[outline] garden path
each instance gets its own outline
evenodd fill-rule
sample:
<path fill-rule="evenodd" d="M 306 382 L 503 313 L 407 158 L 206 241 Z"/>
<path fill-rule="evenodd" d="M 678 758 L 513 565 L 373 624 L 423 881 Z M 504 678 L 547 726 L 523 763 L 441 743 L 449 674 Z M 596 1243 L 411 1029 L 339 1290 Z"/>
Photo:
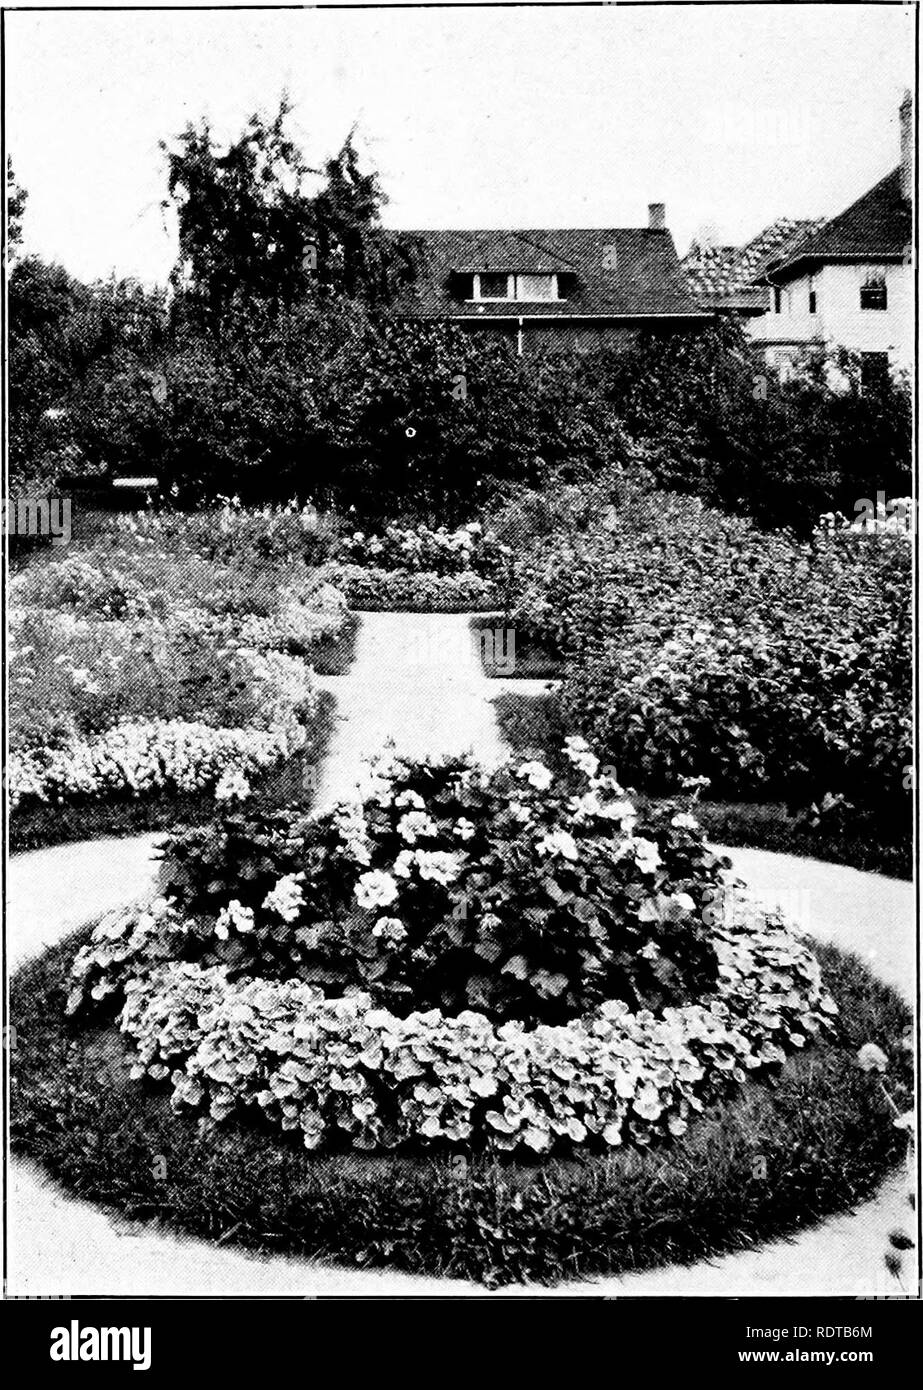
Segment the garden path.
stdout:
<path fill-rule="evenodd" d="M 474 750 L 483 761 L 502 756 L 505 750 L 491 701 L 507 688 L 535 694 L 548 688 L 547 680 L 485 679 L 467 614 L 365 612 L 362 617 L 355 659 L 346 676 L 318 677 L 319 682 L 337 696 L 334 734 L 320 777 L 317 804 L 323 810 L 351 792 L 359 779 L 364 759 L 383 750 L 390 740 L 398 752 L 418 758 Z"/>
<path fill-rule="evenodd" d="M 465 1282 L 341 1268 L 278 1256 L 266 1260 L 175 1235 L 153 1226 L 129 1223 L 64 1195 L 34 1164 L 11 1163 L 8 1180 L 8 1293 L 31 1296 L 248 1294 L 368 1296 L 378 1294 L 484 1294 L 483 1287 Z M 484 678 L 469 638 L 466 615 L 365 614 L 355 662 L 347 676 L 326 678 L 323 683 L 338 694 L 338 723 L 320 787 L 321 806 L 349 793 L 360 771 L 362 755 L 378 751 L 392 737 L 399 751 L 416 754 L 473 750 L 483 758 L 503 752 L 490 701 L 509 683 Z M 560 1294 L 653 1295 L 874 1295 L 901 1291 L 883 1268 L 887 1231 L 907 1224 L 906 1183 L 897 1176 L 863 1207 L 782 1241 L 709 1263 L 557 1287 Z M 754 850 L 730 850 L 735 868 L 761 899 L 785 906 L 817 936 L 863 954 L 887 982 L 909 997 L 915 973 L 914 891 L 909 883 L 815 861 Z M 150 857 L 157 835 L 69 844 L 13 856 L 7 880 L 9 965 L 13 968 L 93 915 L 149 892 L 156 866 Z M 516 681 L 516 690 L 541 689 L 547 683 Z M 515 1288 L 496 1296 L 518 1296 L 529 1291 Z"/>

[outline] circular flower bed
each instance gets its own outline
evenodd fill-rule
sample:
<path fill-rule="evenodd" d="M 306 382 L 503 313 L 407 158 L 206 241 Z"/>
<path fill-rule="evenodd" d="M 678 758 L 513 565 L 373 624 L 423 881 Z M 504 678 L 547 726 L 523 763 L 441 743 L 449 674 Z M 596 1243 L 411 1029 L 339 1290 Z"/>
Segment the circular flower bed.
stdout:
<path fill-rule="evenodd" d="M 483 768 L 465 757 L 415 765 L 392 757 L 372 767 L 362 801 L 310 819 L 281 814 L 231 817 L 168 842 L 158 899 L 142 910 L 105 917 L 74 962 L 71 1012 L 113 999 L 121 1005 L 120 1026 L 135 1046 L 134 1076 L 172 1082 L 175 1105 L 205 1108 L 216 1121 L 247 1105 L 287 1130 L 299 1130 L 310 1149 L 339 1139 L 363 1150 L 435 1146 L 542 1153 L 648 1144 L 682 1135 L 695 1115 L 755 1072 L 775 1069 L 828 1027 L 836 1010 L 812 953 L 781 920 L 750 905 L 708 847 L 692 814 L 675 806 L 639 810 L 581 739 L 568 739 L 564 774 L 533 761 Z"/>

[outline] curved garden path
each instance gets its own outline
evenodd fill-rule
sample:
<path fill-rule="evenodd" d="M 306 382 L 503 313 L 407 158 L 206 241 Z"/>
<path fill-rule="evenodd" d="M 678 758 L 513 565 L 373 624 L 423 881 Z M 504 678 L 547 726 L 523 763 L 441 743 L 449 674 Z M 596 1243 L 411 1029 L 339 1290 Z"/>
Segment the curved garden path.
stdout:
<path fill-rule="evenodd" d="M 132 1224 L 64 1195 L 36 1166 L 19 1161 L 10 1164 L 7 1197 L 9 1295 L 267 1295 L 484 1294 L 481 1285 L 377 1271 L 359 1271 L 277 1256 L 267 1259 L 177 1236 L 156 1226 Z M 338 696 L 336 731 L 319 786 L 322 806 L 348 794 L 360 772 L 362 759 L 392 738 L 398 750 L 417 755 L 472 749 L 487 759 L 504 751 L 490 702 L 506 683 L 486 680 L 469 639 L 466 615 L 364 614 L 355 663 L 347 675 L 323 680 Z M 908 1222 L 905 1178 L 897 1176 L 863 1207 L 784 1240 L 705 1264 L 557 1286 L 559 1295 L 883 1295 L 903 1291 L 883 1268 L 887 1232 Z M 740 876 L 767 902 L 781 902 L 812 934 L 863 955 L 882 978 L 910 998 L 915 976 L 914 887 L 905 882 L 792 856 L 743 849 L 728 851 Z M 7 950 L 11 969 L 92 916 L 150 891 L 156 866 L 151 856 L 157 835 L 63 845 L 15 856 L 9 865 Z M 517 690 L 544 689 L 545 682 L 514 682 Z M 502 1292 L 510 1297 L 528 1292 L 515 1287 Z"/>

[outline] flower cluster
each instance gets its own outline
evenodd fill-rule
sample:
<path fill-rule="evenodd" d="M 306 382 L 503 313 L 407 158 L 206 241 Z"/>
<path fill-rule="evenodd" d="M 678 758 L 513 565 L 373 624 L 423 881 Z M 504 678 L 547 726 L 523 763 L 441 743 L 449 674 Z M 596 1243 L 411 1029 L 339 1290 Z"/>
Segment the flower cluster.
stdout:
<path fill-rule="evenodd" d="M 127 796 L 138 797 L 167 791 L 186 793 L 215 789 L 218 799 L 248 795 L 245 780 L 292 755 L 305 740 L 305 730 L 298 725 L 261 729 L 216 728 L 200 722 L 181 720 L 126 721 L 88 739 L 73 739 L 60 748 L 10 754 L 8 772 L 10 805 L 65 802 Z"/>
<path fill-rule="evenodd" d="M 255 574 L 226 557 L 206 556 L 191 551 L 188 537 L 170 524 L 121 519 L 112 533 L 62 558 L 36 557 L 12 583 L 10 694 L 11 734 L 10 784 L 12 806 L 24 810 L 44 803 L 214 789 L 218 802 L 245 801 L 251 793 L 250 777 L 302 748 L 318 714 L 320 698 L 309 666 L 356 623 L 340 593 L 302 566 L 265 562 Z"/>
<path fill-rule="evenodd" d="M 449 1018 L 437 1009 L 399 1017 L 376 1006 L 366 993 L 327 1000 L 315 986 L 295 981 L 228 980 L 226 968 L 172 963 L 128 982 L 120 1025 L 136 1047 L 134 1075 L 172 1080 L 174 1104 L 205 1108 L 218 1120 L 242 1106 L 256 1105 L 281 1128 L 301 1131 L 306 1148 L 316 1148 L 341 1131 L 364 1150 L 441 1141 L 540 1153 L 583 1145 L 605 1148 L 628 1142 L 642 1145 L 680 1135 L 708 1103 L 761 1068 L 772 1067 L 829 1025 L 836 1010 L 823 988 L 815 960 L 783 924 L 751 910 L 717 933 L 720 973 L 717 991 L 699 1003 L 664 1010 L 661 1018 L 614 1000 L 564 1026 L 528 1029 L 513 1021 L 499 1027 L 472 1010 Z"/>
<path fill-rule="evenodd" d="M 433 530 L 423 525 L 413 529 L 390 525 L 380 535 L 356 531 L 342 539 L 339 548 L 339 558 L 348 563 L 388 570 L 425 571 L 442 576 L 470 571 L 483 574 L 491 573 L 496 566 L 502 550 L 495 536 L 484 530 L 480 523 L 474 522 L 451 531 L 444 527 Z"/>

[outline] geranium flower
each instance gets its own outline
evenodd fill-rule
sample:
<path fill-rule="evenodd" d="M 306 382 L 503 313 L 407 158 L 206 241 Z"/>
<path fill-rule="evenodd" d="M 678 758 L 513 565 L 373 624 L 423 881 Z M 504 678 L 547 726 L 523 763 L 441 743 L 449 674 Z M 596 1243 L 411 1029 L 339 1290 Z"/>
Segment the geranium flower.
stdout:
<path fill-rule="evenodd" d="M 540 791 L 548 790 L 553 780 L 553 776 L 550 770 L 541 762 L 534 760 L 525 762 L 519 768 L 516 774 L 520 777 L 525 777 L 533 787 Z"/>
<path fill-rule="evenodd" d="M 679 812 L 671 819 L 671 825 L 676 828 L 694 830 L 699 829 L 699 823 L 691 814 L 684 812 Z"/>
<path fill-rule="evenodd" d="M 304 882 L 304 873 L 286 875 L 279 880 L 264 900 L 263 907 L 274 912 L 286 922 L 291 923 L 297 919 L 305 903 L 300 884 Z"/>
<path fill-rule="evenodd" d="M 464 841 L 470 840 L 476 832 L 476 828 L 473 823 L 465 818 L 460 818 L 455 824 L 453 832 L 457 837 Z"/>
<path fill-rule="evenodd" d="M 439 883 L 445 887 L 459 876 L 464 855 L 441 851 L 418 851 L 414 855 L 421 878 Z"/>
<path fill-rule="evenodd" d="M 356 899 L 360 906 L 369 909 L 387 906 L 397 899 L 399 891 L 394 879 L 390 874 L 379 870 L 373 870 L 360 876 L 354 891 Z"/>
<path fill-rule="evenodd" d="M 572 736 L 565 739 L 564 748 L 565 754 L 572 763 L 589 778 L 594 777 L 599 769 L 599 759 L 592 753 L 586 740 L 578 736 Z"/>
<path fill-rule="evenodd" d="M 251 787 L 249 781 L 240 769 L 235 767 L 228 767 L 220 777 L 215 787 L 214 796 L 216 801 L 246 800 L 251 794 Z"/>
<path fill-rule="evenodd" d="M 541 839 L 535 846 L 539 854 L 558 855 L 574 862 L 578 859 L 577 843 L 569 832 L 558 830 L 550 833 Z"/>
<path fill-rule="evenodd" d="M 400 820 L 397 827 L 398 832 L 404 840 L 410 844 L 414 844 L 418 838 L 432 838 L 438 835 L 438 827 L 436 823 L 425 811 L 414 810 L 406 813 Z"/>
<path fill-rule="evenodd" d="M 883 1072 L 887 1069 L 889 1061 L 887 1054 L 875 1044 L 867 1043 L 859 1049 L 857 1056 L 858 1063 L 861 1069 L 868 1072 Z"/>
<path fill-rule="evenodd" d="M 220 939 L 227 939 L 231 926 L 243 934 L 254 930 L 254 915 L 253 910 L 241 904 L 238 900 L 233 899 L 221 911 L 216 919 L 215 934 Z"/>
<path fill-rule="evenodd" d="M 379 938 L 384 938 L 389 945 L 398 945 L 407 935 L 407 929 L 399 919 L 390 917 L 381 917 L 372 929 L 372 935 Z"/>
<path fill-rule="evenodd" d="M 397 796 L 394 803 L 397 808 L 409 808 L 417 810 L 425 810 L 426 804 L 422 796 L 412 790 L 406 790 Z"/>

